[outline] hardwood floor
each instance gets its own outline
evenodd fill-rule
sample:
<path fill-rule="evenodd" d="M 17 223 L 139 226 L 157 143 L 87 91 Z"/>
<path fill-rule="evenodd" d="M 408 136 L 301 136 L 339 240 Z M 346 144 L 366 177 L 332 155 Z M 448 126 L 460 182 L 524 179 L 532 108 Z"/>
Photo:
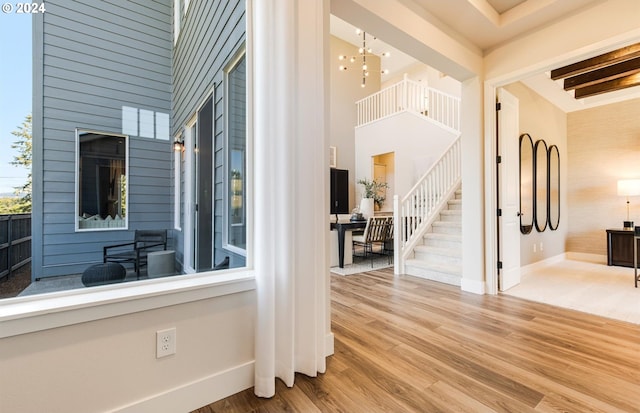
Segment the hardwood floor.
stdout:
<path fill-rule="evenodd" d="M 278 380 L 276 397 L 259 400 L 250 389 L 199 409 L 197 413 L 226 412 L 486 412 L 640 412 L 640 326 L 506 296 L 482 296 L 461 292 L 459 288 L 406 276 L 395 279 L 391 270 L 382 270 L 349 276 L 332 276 L 332 328 L 335 335 L 335 354 L 329 358 L 327 373 L 311 378 L 298 374 L 294 388 L 289 389 Z"/>

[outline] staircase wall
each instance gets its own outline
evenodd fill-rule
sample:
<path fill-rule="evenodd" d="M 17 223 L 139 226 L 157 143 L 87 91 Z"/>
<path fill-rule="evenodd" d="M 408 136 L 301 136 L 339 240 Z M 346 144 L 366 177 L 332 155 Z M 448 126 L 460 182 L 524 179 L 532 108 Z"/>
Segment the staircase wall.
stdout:
<path fill-rule="evenodd" d="M 390 185 L 394 193 L 388 193 L 382 211 L 393 211 L 393 205 L 392 200 L 395 193 L 402 197 L 412 188 L 414 184 L 444 152 L 458 135 L 443 128 L 437 123 L 422 115 L 410 112 L 403 112 L 355 129 L 355 175 L 352 179 L 356 182 L 364 178 L 372 179 L 373 171 L 372 156 L 394 152 L 394 163 L 393 180 Z M 356 203 L 361 196 L 358 192 Z"/>

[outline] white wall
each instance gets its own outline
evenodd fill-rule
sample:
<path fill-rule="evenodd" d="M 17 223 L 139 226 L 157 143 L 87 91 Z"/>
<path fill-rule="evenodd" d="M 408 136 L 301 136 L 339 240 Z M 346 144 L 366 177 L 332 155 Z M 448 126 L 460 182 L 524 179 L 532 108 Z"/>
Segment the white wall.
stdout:
<path fill-rule="evenodd" d="M 640 98 L 600 107 L 568 113 L 568 153 L 569 157 L 568 186 L 568 230 L 567 251 L 572 252 L 593 254 L 606 256 L 606 229 L 621 229 L 627 217 L 626 197 L 617 195 L 617 179 L 640 179 Z M 640 197 L 630 197 L 630 219 L 640 226 Z"/>
<path fill-rule="evenodd" d="M 186 406 L 194 409 L 253 385 L 255 291 L 250 291 L 151 310 L 0 339 L 0 413 L 40 412 L 59 413 L 80 413 L 104 411 L 147 412 L 168 411 L 186 411 Z M 156 331 L 175 326 L 177 334 L 177 354 L 156 360 Z M 180 401 L 179 407 L 173 404 L 162 406 L 162 410 L 147 405 L 148 399 Z M 131 404 L 128 410 L 123 408 Z"/>
<path fill-rule="evenodd" d="M 330 60 L 329 70 L 330 74 L 330 127 L 329 144 L 336 147 L 337 157 L 337 168 L 349 170 L 350 187 L 349 192 L 349 210 L 353 209 L 356 205 L 355 142 L 354 131 L 357 121 L 357 115 L 355 102 L 380 90 L 380 58 L 367 58 L 367 63 L 370 69 L 370 75 L 367 79 L 366 88 L 361 88 L 362 71 L 357 69 L 357 62 L 352 65 L 337 60 L 339 55 L 357 55 L 358 50 L 355 46 L 331 35 Z M 347 65 L 349 69 L 343 72 L 338 69 L 341 64 Z"/>
<path fill-rule="evenodd" d="M 557 230 L 552 231 L 547 227 L 545 231 L 540 233 L 534 227 L 531 233 L 520 235 L 521 266 L 523 266 L 564 253 L 568 229 L 567 188 L 567 168 L 568 162 L 567 139 L 567 115 L 561 110 L 524 85 L 519 82 L 508 86 L 504 88 L 518 98 L 519 106 L 520 134 L 527 133 L 531 136 L 534 143 L 539 139 L 543 139 L 548 146 L 554 145 L 558 146 L 560 157 L 560 211 L 560 222 Z"/>
<path fill-rule="evenodd" d="M 394 207 L 392 201 L 394 195 L 405 196 L 411 188 L 433 163 L 438 160 L 448 146 L 452 143 L 456 136 L 430 121 L 426 117 L 407 112 L 403 112 L 363 126 L 356 129 L 356 181 L 364 178 L 373 179 L 373 156 L 394 152 L 394 181 L 391 188 L 387 193 L 387 200 L 381 209 L 390 212 Z M 363 186 L 359 185 L 357 196 L 357 202 L 361 200 Z"/>

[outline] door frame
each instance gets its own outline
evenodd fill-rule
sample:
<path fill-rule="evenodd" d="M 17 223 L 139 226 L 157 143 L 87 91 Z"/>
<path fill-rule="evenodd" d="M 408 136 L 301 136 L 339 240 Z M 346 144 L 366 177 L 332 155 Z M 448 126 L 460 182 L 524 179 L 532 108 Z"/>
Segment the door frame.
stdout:
<path fill-rule="evenodd" d="M 185 204 L 182 211 L 184 219 L 183 236 L 183 241 L 184 249 L 183 253 L 184 259 L 183 265 L 185 273 L 196 273 L 194 256 L 195 257 L 197 253 L 197 244 L 195 241 L 197 234 L 196 216 L 197 212 L 195 206 L 197 202 L 196 197 L 197 192 L 195 170 L 196 166 L 195 151 L 197 143 L 197 136 L 193 136 L 192 132 L 197 126 L 197 113 L 186 122 L 184 136 L 185 160 L 185 176 L 184 189 L 185 193 L 184 200 Z"/>
<path fill-rule="evenodd" d="M 504 88 L 499 88 L 497 92 L 500 109 L 496 108 L 497 127 L 496 132 L 496 147 L 499 152 L 500 162 L 497 162 L 497 207 L 500 212 L 497 218 L 497 244 L 498 266 L 497 270 L 499 291 L 505 291 L 520 283 L 520 269 L 521 265 L 520 252 L 520 210 L 519 153 L 519 141 L 520 129 L 519 124 L 518 99 Z"/>

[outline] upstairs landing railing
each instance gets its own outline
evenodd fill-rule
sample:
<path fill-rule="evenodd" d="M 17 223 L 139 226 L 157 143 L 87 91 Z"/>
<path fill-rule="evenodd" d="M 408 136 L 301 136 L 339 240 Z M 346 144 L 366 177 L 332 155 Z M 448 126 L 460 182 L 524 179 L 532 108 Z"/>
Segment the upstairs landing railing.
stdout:
<path fill-rule="evenodd" d="M 427 171 L 406 196 L 401 199 L 396 195 L 394 199 L 394 273 L 399 274 L 405 273 L 405 261 L 413 251 L 414 247 L 419 243 L 426 232 L 438 217 L 440 212 L 461 184 L 461 146 L 459 136 L 448 148 L 440 159 Z"/>
<path fill-rule="evenodd" d="M 442 125 L 455 131 L 460 132 L 460 99 L 456 97 L 426 86 L 411 80 L 406 78 L 395 84 L 356 102 L 357 110 L 357 126 L 361 126 L 393 115 L 402 112 L 407 111 L 425 116 Z"/>

